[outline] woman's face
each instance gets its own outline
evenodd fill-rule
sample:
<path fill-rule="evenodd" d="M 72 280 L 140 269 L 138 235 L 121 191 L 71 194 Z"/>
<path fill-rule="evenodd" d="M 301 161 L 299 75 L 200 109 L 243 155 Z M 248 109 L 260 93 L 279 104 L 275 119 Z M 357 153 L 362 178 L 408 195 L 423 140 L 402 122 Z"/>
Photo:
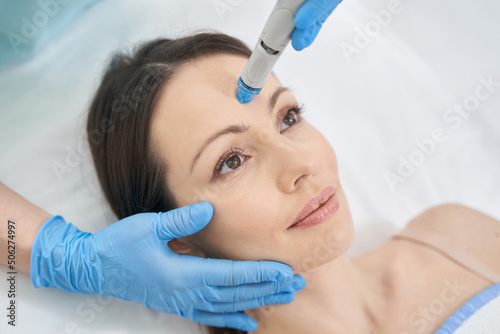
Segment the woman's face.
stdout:
<path fill-rule="evenodd" d="M 213 206 L 214 212 L 212 220 L 204 229 L 194 235 L 181 239 L 193 255 L 240 260 L 273 260 L 288 264 L 296 272 L 306 271 L 336 258 L 349 248 L 353 239 L 353 225 L 349 207 L 339 181 L 337 163 L 334 151 L 323 135 L 299 115 L 298 104 L 293 94 L 281 85 L 274 76 L 270 76 L 260 94 L 247 104 L 240 104 L 236 98 L 237 80 L 247 62 L 247 58 L 226 54 L 217 54 L 199 58 L 182 66 L 163 90 L 152 121 L 152 138 L 155 149 L 167 165 L 167 181 L 175 199 L 180 206 L 208 200 Z M 335 186 L 340 205 L 336 213 L 321 224 L 305 228 L 288 228 L 307 203 L 327 186 Z"/>

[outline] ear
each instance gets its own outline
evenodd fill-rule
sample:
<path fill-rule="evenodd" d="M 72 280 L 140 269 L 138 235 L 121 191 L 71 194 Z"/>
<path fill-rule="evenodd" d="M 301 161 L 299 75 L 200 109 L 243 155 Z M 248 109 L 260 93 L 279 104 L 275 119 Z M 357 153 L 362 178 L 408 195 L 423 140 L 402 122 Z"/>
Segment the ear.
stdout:
<path fill-rule="evenodd" d="M 177 238 L 179 239 L 174 239 L 169 241 L 168 243 L 168 247 L 174 252 L 180 255 L 188 255 L 206 258 L 208 258 L 208 255 L 193 244 L 190 242 L 185 238 Z"/>

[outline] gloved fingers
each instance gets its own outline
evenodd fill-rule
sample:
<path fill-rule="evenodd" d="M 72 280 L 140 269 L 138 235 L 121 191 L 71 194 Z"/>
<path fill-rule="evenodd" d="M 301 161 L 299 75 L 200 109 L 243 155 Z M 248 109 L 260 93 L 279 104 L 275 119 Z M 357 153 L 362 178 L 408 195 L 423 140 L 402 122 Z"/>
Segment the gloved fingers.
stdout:
<path fill-rule="evenodd" d="M 198 203 L 183 207 L 164 213 L 159 214 L 160 219 L 156 226 L 156 231 L 159 238 L 165 240 L 170 240 L 194 234 L 205 227 L 211 219 L 213 214 L 213 208 L 211 204 L 207 202 L 200 202 Z"/>
<path fill-rule="evenodd" d="M 280 293 L 238 302 L 225 302 L 201 303 L 196 306 L 197 309 L 205 311 L 214 312 L 226 313 L 231 312 L 238 312 L 246 310 L 255 309 L 264 306 L 272 305 L 277 304 L 286 304 L 292 302 L 295 298 L 293 292 L 284 292 Z"/>
<path fill-rule="evenodd" d="M 322 23 L 316 22 L 313 26 L 306 29 L 300 29 L 296 28 L 293 32 L 291 38 L 292 45 L 295 50 L 300 51 L 312 44 L 319 32 Z"/>
<path fill-rule="evenodd" d="M 205 263 L 208 265 L 202 267 L 198 266 L 199 273 L 198 277 L 203 278 L 204 285 L 221 286 L 231 286 L 245 284 L 256 283 L 268 281 L 284 281 L 293 278 L 293 270 L 288 266 L 279 262 L 267 261 L 237 261 L 218 259 L 200 259 L 199 263 Z"/>
<path fill-rule="evenodd" d="M 300 7 L 295 16 L 294 21 L 296 28 L 301 29 L 305 29 L 311 26 L 315 23 L 322 18 L 326 19 L 333 11 L 343 0 L 308 0 Z"/>
<path fill-rule="evenodd" d="M 225 328 L 232 328 L 237 329 L 243 331 L 251 332 L 257 330 L 257 324 L 255 320 L 249 316 L 243 313 L 214 313 L 200 310 L 196 310 L 193 315 L 193 321 L 209 326 Z"/>
<path fill-rule="evenodd" d="M 280 293 L 287 292 L 291 292 L 293 293 L 301 290 L 307 285 L 304 279 L 299 273 L 291 279 L 284 282 L 264 282 L 234 286 L 207 287 L 212 290 L 204 295 L 204 299 L 210 302 L 231 302 L 231 303 L 250 300 Z"/>

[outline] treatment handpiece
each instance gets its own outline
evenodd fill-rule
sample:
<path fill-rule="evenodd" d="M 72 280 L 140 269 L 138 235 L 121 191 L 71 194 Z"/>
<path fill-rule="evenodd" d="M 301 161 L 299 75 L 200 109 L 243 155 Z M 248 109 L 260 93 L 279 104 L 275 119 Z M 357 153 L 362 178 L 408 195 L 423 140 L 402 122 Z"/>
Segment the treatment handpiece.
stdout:
<path fill-rule="evenodd" d="M 238 87 L 237 96 L 238 101 L 242 103 L 247 103 L 251 101 L 255 95 L 259 94 L 266 81 L 277 61 L 289 43 L 291 38 L 291 34 L 295 28 L 294 18 L 298 10 L 306 0 L 278 0 L 269 17 L 263 29 L 259 39 L 237 83 Z"/>

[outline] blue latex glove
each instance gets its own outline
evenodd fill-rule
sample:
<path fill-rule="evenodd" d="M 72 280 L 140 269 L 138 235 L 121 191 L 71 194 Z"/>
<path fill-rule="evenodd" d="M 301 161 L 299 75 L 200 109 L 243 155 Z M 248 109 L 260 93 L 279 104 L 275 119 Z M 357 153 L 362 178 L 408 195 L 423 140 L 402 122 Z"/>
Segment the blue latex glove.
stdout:
<path fill-rule="evenodd" d="M 294 22 L 296 27 L 292 34 L 291 39 L 292 45 L 295 50 L 299 51 L 307 47 L 312 44 L 322 26 L 322 25 L 334 10 L 343 0 L 307 0 L 299 9 L 295 17 Z"/>
<path fill-rule="evenodd" d="M 31 276 L 34 287 L 55 287 L 72 292 L 109 296 L 134 301 L 164 312 L 177 314 L 203 324 L 219 327 L 229 327 L 247 331 L 254 331 L 258 328 L 254 319 L 240 312 L 266 305 L 291 302 L 294 298 L 294 292 L 301 290 L 306 285 L 301 275 L 294 276 L 290 267 L 276 262 L 253 262 L 210 259 L 176 254 L 167 247 L 168 241 L 195 233 L 207 225 L 213 215 L 213 209 L 209 202 L 202 202 L 165 213 L 142 213 L 125 218 L 94 234 L 82 232 L 59 216 L 51 217 L 39 230 L 32 249 L 31 262 Z"/>

